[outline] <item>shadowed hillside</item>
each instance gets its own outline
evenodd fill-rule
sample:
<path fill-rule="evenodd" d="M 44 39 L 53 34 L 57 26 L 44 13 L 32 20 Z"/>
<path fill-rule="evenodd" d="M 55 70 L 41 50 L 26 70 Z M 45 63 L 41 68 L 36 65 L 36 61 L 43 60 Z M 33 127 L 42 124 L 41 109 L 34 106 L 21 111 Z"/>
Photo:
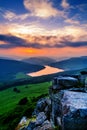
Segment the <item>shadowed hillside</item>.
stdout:
<path fill-rule="evenodd" d="M 50 64 L 50 66 L 63 69 L 66 70 L 75 70 L 80 69 L 87 68 L 87 56 L 82 56 L 84 57 L 80 57 L 72 58 L 58 62 L 57 62 Z"/>
<path fill-rule="evenodd" d="M 33 57 L 25 59 L 24 59 L 21 61 L 33 64 L 42 65 L 46 65 L 50 64 L 54 62 L 55 62 L 57 61 L 51 58 L 45 57 Z"/>
<path fill-rule="evenodd" d="M 4 80 L 8 80 L 14 78 L 14 74 L 15 76 L 16 74 L 22 72 L 20 73 L 24 73 L 24 74 L 33 72 L 38 71 L 44 68 L 43 66 L 39 65 L 31 65 L 33 64 L 25 63 L 20 61 L 12 60 L 4 59 L 0 59 L 0 81 Z"/>

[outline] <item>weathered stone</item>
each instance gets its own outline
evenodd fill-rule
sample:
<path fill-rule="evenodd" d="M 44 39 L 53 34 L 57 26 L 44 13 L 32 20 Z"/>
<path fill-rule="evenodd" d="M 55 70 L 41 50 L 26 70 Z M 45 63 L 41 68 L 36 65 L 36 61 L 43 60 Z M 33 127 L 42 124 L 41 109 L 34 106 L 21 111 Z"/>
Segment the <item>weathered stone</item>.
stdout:
<path fill-rule="evenodd" d="M 54 81 L 53 86 L 51 86 L 49 92 L 50 96 L 50 100 L 49 98 L 44 98 L 40 99 L 37 103 L 36 108 L 33 114 L 37 116 L 36 117 L 35 122 L 30 122 L 27 128 L 25 126 L 24 130 L 54 130 L 52 126 L 57 125 L 57 129 L 66 130 L 87 130 L 87 94 L 86 92 L 87 82 L 85 77 L 85 86 L 83 86 L 79 88 L 79 82 L 81 83 L 79 79 L 74 77 L 64 77 L 60 76 L 62 77 L 56 77 Z"/>
<path fill-rule="evenodd" d="M 62 130 L 87 130 L 87 95 L 86 93 L 78 92 L 64 91 L 64 93 L 61 104 L 62 106 Z"/>
<path fill-rule="evenodd" d="M 82 71 L 80 77 L 80 81 L 84 87 L 85 84 L 85 81 L 87 77 L 87 71 Z"/>
<path fill-rule="evenodd" d="M 87 76 L 85 79 L 85 90 L 87 93 Z"/>
<path fill-rule="evenodd" d="M 47 117 L 48 120 L 50 120 L 51 107 L 52 106 L 47 106 L 45 109 L 45 113 Z"/>
<path fill-rule="evenodd" d="M 33 115 L 37 115 L 41 112 L 44 112 L 48 119 L 50 118 L 50 114 L 51 110 L 50 112 L 51 108 L 51 100 L 48 98 L 43 98 L 41 99 L 37 102 L 37 103 L 36 107 L 33 113 Z"/>
<path fill-rule="evenodd" d="M 82 87 L 78 88 L 73 88 L 75 87 L 68 89 L 68 90 L 76 92 L 86 92 L 86 91 L 85 87 L 80 88 Z"/>
<path fill-rule="evenodd" d="M 35 126 L 36 125 L 37 126 L 42 124 L 46 119 L 47 118 L 44 112 L 40 112 L 37 117 L 36 120 Z"/>
<path fill-rule="evenodd" d="M 38 126 L 33 129 L 34 130 L 40 130 L 41 128 L 42 127 Z"/>
<path fill-rule="evenodd" d="M 34 128 L 34 130 L 54 130 L 52 126 L 51 125 L 51 124 L 47 119 L 42 125 Z"/>
<path fill-rule="evenodd" d="M 87 94 L 82 92 L 76 92 L 65 90 L 61 90 L 61 91 L 55 94 L 53 94 L 51 98 L 52 102 L 52 119 L 54 123 L 55 124 L 59 126 L 61 125 L 62 129 L 63 130 L 83 130 L 84 127 L 84 130 L 86 130 L 87 128 Z"/>
<path fill-rule="evenodd" d="M 35 122 L 30 122 L 28 126 L 25 130 L 33 130 L 35 127 Z"/>
<path fill-rule="evenodd" d="M 51 107 L 51 100 L 47 98 L 46 102 L 47 104 L 47 105 L 44 110 L 45 114 L 46 115 L 48 120 L 50 120 Z"/>
<path fill-rule="evenodd" d="M 58 76 L 60 77 L 55 77 L 54 80 L 52 88 L 53 89 L 55 90 L 56 89 L 60 90 L 65 89 L 72 88 L 73 87 L 77 87 L 78 85 L 78 79 L 77 79 L 73 77 L 68 77 Z"/>
<path fill-rule="evenodd" d="M 23 130 L 27 130 L 27 126 L 29 121 L 29 119 L 24 116 L 24 118 L 23 116 L 19 123 L 17 127 L 17 129 Z"/>
<path fill-rule="evenodd" d="M 51 117 L 55 125 L 57 124 L 57 117 L 60 117 L 61 115 L 61 100 L 63 95 L 63 91 L 61 91 L 57 93 L 50 96 L 52 104 L 51 107 L 52 105 L 51 112 L 52 110 L 51 114 Z"/>
<path fill-rule="evenodd" d="M 26 123 L 27 119 L 25 116 L 23 117 L 22 117 L 21 121 L 18 123 L 21 125 Z"/>
<path fill-rule="evenodd" d="M 61 117 L 57 117 L 57 122 L 58 126 L 59 126 L 63 125 L 61 123 Z"/>
<path fill-rule="evenodd" d="M 51 101 L 50 98 L 46 98 L 46 101 L 47 105 L 51 106 L 49 105 L 51 105 Z"/>
<path fill-rule="evenodd" d="M 38 115 L 39 112 L 43 112 L 45 108 L 47 105 L 46 98 L 41 98 L 37 103 L 35 110 L 34 109 L 33 115 Z"/>
<path fill-rule="evenodd" d="M 40 130 L 53 130 L 51 123 L 47 120 L 42 124 L 42 126 Z"/>

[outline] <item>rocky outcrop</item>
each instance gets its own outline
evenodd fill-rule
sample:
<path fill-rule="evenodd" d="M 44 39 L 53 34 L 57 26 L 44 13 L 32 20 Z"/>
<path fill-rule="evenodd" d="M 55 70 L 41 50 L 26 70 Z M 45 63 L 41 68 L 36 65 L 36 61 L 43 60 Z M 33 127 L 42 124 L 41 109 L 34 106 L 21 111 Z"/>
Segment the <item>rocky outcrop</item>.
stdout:
<path fill-rule="evenodd" d="M 36 120 L 35 125 L 38 126 L 44 123 L 44 122 L 47 118 L 44 112 L 40 112 L 37 117 Z"/>
<path fill-rule="evenodd" d="M 41 126 L 38 126 L 33 129 L 35 130 L 53 130 L 51 123 L 47 120 L 45 121 L 44 122 Z"/>
<path fill-rule="evenodd" d="M 57 77 L 59 78 L 55 78 L 53 84 L 50 88 L 49 92 L 51 100 L 52 107 L 51 110 L 51 118 L 54 124 L 54 125 L 61 126 L 59 127 L 63 130 L 84 130 L 82 129 L 86 130 L 87 128 L 87 94 L 85 90 L 85 86 L 79 86 L 79 80 L 75 78 L 71 77 Z"/>
<path fill-rule="evenodd" d="M 31 121 L 29 124 L 24 130 L 53 130 L 52 124 L 51 123 L 47 118 L 44 112 L 40 112 L 37 116 L 35 121 Z"/>
<path fill-rule="evenodd" d="M 62 107 L 61 112 L 62 113 L 61 120 L 61 124 L 62 130 L 87 130 L 87 93 L 78 92 L 64 91 L 63 98 L 62 96 L 61 103 L 61 109 Z"/>
<path fill-rule="evenodd" d="M 51 100 L 48 98 L 42 98 L 37 102 L 36 107 L 33 113 L 32 112 L 32 116 L 36 116 L 36 119 L 35 120 L 30 122 L 29 125 L 23 130 L 53 130 L 52 124 L 51 124 L 50 120 L 51 106 Z"/>
<path fill-rule="evenodd" d="M 49 98 L 42 98 L 38 101 L 35 109 L 33 113 L 32 112 L 32 116 L 36 116 L 36 118 L 35 120 L 30 122 L 26 128 L 23 129 L 25 130 L 54 130 L 54 126 L 57 126 L 57 130 L 87 130 L 87 95 L 85 87 L 85 84 L 84 86 L 82 85 L 81 87 L 80 77 L 79 79 L 74 77 L 66 76 L 66 77 L 60 76 L 54 78 L 52 86 L 49 89 Z"/>
<path fill-rule="evenodd" d="M 87 94 L 82 92 L 76 92 L 64 90 L 65 91 L 61 91 L 58 93 L 53 95 L 52 100 L 51 98 L 52 102 L 52 119 L 55 124 L 56 125 L 61 126 L 61 129 L 64 130 L 83 130 L 84 127 L 84 130 L 87 130 Z"/>
<path fill-rule="evenodd" d="M 58 89 L 59 90 L 64 89 L 68 89 L 73 87 L 77 87 L 79 82 L 78 79 L 77 79 L 73 77 L 68 77 L 58 76 L 60 77 L 55 77 L 53 81 L 53 87 L 52 85 L 53 89 Z"/>
<path fill-rule="evenodd" d="M 82 71 L 80 76 L 80 80 L 83 85 L 85 86 L 85 81 L 87 78 L 87 71 Z"/>
<path fill-rule="evenodd" d="M 51 105 L 51 100 L 48 98 L 40 98 L 42 99 L 38 99 L 40 100 L 38 101 L 35 109 L 32 115 L 37 115 L 41 112 L 44 112 L 49 119 Z"/>

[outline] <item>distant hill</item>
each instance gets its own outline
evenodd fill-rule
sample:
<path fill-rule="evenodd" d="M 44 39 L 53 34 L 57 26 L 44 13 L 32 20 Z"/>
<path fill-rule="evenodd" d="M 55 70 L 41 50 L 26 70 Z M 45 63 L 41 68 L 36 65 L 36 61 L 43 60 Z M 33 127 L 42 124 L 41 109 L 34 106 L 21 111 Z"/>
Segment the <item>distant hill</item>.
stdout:
<path fill-rule="evenodd" d="M 20 61 L 5 59 L 0 59 L 0 81 L 4 80 L 8 80 L 13 78 L 15 74 L 16 75 L 18 73 L 24 73 L 24 74 L 33 72 L 38 71 L 44 68 L 44 66 L 38 65 L 34 65 Z"/>
<path fill-rule="evenodd" d="M 45 57 L 33 57 L 25 59 L 24 59 L 21 61 L 33 64 L 42 65 L 46 65 L 50 64 L 54 62 L 55 62 L 57 61 L 51 58 Z"/>
<path fill-rule="evenodd" d="M 66 70 L 75 70 L 80 69 L 87 68 L 87 56 L 81 56 L 83 57 L 78 57 L 72 58 L 65 60 L 57 62 L 50 64 L 50 66 L 63 69 Z"/>

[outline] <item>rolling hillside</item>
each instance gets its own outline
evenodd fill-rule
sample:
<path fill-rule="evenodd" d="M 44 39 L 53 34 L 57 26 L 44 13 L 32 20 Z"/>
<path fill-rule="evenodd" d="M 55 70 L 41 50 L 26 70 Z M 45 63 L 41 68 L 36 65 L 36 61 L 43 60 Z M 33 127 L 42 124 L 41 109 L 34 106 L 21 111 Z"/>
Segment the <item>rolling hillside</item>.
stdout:
<path fill-rule="evenodd" d="M 44 68 L 43 66 L 39 65 L 34 65 L 27 63 L 25 63 L 20 61 L 5 59 L 0 59 L 0 81 L 5 80 L 10 80 L 14 78 L 14 74 L 15 75 L 19 73 L 23 73 L 24 74 L 33 72 L 38 71 Z"/>
<path fill-rule="evenodd" d="M 77 70 L 85 68 L 87 68 L 87 56 L 83 56 L 81 57 L 71 58 L 69 59 L 58 62 L 57 62 L 50 64 L 50 66 L 63 69 L 66 70 Z"/>
<path fill-rule="evenodd" d="M 21 61 L 28 63 L 40 65 L 46 65 L 50 64 L 54 62 L 55 62 L 57 61 L 51 58 L 45 57 L 32 57 L 30 58 L 24 59 Z"/>
<path fill-rule="evenodd" d="M 1 102 L 0 109 L 0 130 L 14 130 L 17 125 L 22 117 L 25 116 L 30 116 L 32 113 L 36 105 L 37 100 L 38 100 L 48 94 L 48 90 L 50 83 L 46 82 L 45 83 L 33 84 L 22 85 L 16 86 L 17 90 L 19 90 L 19 92 L 15 91 L 14 92 L 14 88 L 11 88 L 4 90 L 0 92 L 0 104 Z M 27 104 L 22 105 L 18 105 L 20 100 L 26 97 L 27 98 L 29 102 L 27 102 Z"/>

